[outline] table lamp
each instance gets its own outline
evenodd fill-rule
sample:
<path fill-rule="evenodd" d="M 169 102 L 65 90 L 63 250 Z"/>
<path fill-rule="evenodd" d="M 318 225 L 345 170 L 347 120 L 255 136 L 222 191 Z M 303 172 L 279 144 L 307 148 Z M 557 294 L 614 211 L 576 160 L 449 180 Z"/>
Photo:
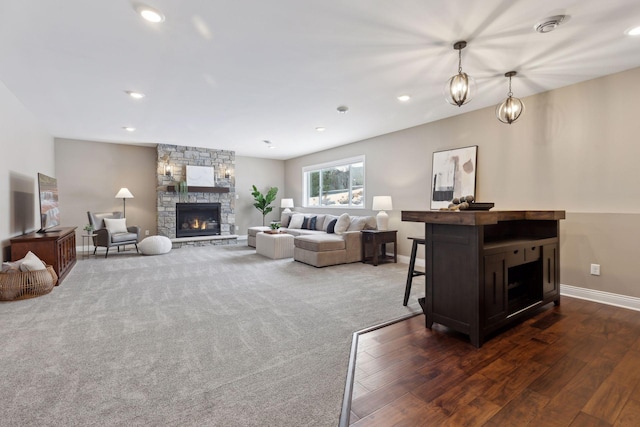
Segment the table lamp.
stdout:
<path fill-rule="evenodd" d="M 290 213 L 292 208 L 294 207 L 294 203 L 292 198 L 283 198 L 281 201 L 281 208 L 284 208 L 283 213 Z"/>
<path fill-rule="evenodd" d="M 378 210 L 379 212 L 376 217 L 377 226 L 378 230 L 388 230 L 389 215 L 384 211 L 388 210 L 392 210 L 392 200 L 391 196 L 374 196 L 373 199 L 372 210 Z"/>

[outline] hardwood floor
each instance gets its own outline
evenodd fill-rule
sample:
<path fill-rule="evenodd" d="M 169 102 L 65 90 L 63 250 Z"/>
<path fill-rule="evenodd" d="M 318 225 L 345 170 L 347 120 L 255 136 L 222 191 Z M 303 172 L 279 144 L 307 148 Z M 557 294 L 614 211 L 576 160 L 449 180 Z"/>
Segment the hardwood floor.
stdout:
<path fill-rule="evenodd" d="M 350 419 L 350 426 L 640 426 L 640 312 L 562 296 L 561 306 L 546 305 L 533 317 L 490 339 L 479 350 L 472 346 L 467 337 L 437 325 L 431 330 L 425 328 L 423 314 L 359 336 Z"/>

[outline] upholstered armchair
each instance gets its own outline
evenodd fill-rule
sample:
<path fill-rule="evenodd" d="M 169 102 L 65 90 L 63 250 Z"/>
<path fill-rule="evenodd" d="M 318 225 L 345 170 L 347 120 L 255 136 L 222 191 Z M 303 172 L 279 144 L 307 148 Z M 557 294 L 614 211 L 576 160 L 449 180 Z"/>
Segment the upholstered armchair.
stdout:
<path fill-rule="evenodd" d="M 106 247 L 105 259 L 107 258 L 110 247 L 117 247 L 119 252 L 121 246 L 125 246 L 129 244 L 134 244 L 138 252 L 137 244 L 140 239 L 140 226 L 126 226 L 121 212 L 98 213 L 88 212 L 89 224 L 93 226 L 94 232 L 93 242 L 95 247 L 94 256 L 98 247 Z"/>

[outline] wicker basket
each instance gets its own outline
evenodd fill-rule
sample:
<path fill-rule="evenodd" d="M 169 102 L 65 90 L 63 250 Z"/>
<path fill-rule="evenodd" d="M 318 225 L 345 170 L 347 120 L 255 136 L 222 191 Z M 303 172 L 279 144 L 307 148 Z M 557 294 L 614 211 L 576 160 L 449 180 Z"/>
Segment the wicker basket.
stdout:
<path fill-rule="evenodd" d="M 45 270 L 41 270 L 28 272 L 0 273 L 0 301 L 9 301 L 34 297 L 49 293 L 57 283 L 58 277 L 52 266 L 48 265 Z"/>

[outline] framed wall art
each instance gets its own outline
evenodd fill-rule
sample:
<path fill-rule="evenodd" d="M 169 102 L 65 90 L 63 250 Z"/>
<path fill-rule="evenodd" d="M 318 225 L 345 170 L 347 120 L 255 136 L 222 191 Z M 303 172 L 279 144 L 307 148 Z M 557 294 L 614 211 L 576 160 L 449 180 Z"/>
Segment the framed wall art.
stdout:
<path fill-rule="evenodd" d="M 195 166 L 187 165 L 186 170 L 187 186 L 211 187 L 215 187 L 214 169 L 213 167 L 199 166 Z"/>
<path fill-rule="evenodd" d="M 475 197 L 476 171 L 477 163 L 477 153 L 478 145 L 436 152 L 433 153 L 431 189 L 431 209 L 435 210 L 448 207 L 453 199 L 471 195 Z"/>

